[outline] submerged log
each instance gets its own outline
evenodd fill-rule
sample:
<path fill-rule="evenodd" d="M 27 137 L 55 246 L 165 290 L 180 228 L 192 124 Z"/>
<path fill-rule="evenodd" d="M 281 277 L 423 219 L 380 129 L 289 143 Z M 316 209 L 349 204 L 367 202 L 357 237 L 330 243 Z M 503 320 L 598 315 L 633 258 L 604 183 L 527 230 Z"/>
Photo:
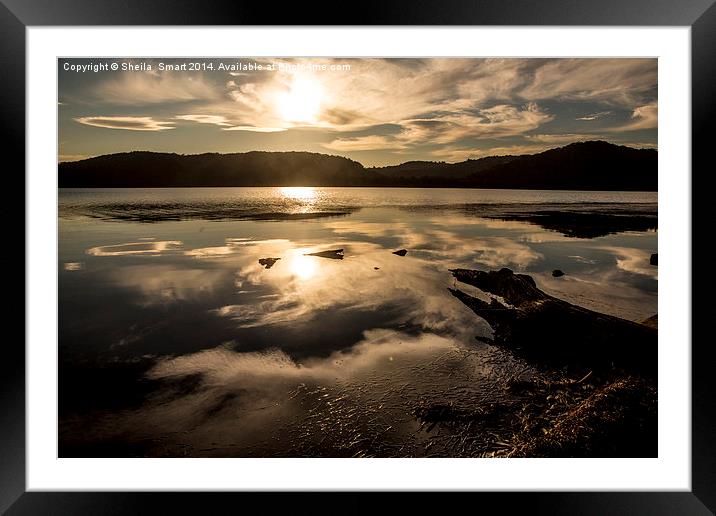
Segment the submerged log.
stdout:
<path fill-rule="evenodd" d="M 307 253 L 306 256 L 313 256 L 332 259 L 343 259 L 344 257 L 343 253 L 344 249 L 333 249 L 335 250 L 330 250 L 312 253 Z"/>
<path fill-rule="evenodd" d="M 655 375 L 657 354 L 657 331 L 650 327 L 574 305 L 549 295 L 539 289 L 531 276 L 513 273 L 510 269 L 504 268 L 498 271 L 485 272 L 465 269 L 452 269 L 453 276 L 459 281 L 476 287 L 486 293 L 499 296 L 501 301 L 494 297 L 488 302 L 472 296 L 458 289 L 449 289 L 452 294 L 488 322 L 494 331 L 493 344 L 512 349 L 515 353 L 540 362 L 569 367 L 609 368 L 614 367 L 642 372 Z"/>
<path fill-rule="evenodd" d="M 270 269 L 277 261 L 281 259 L 282 258 L 277 257 L 277 258 L 268 257 L 266 258 L 262 258 L 258 260 L 259 264 L 263 266 L 264 266 L 265 269 Z"/>

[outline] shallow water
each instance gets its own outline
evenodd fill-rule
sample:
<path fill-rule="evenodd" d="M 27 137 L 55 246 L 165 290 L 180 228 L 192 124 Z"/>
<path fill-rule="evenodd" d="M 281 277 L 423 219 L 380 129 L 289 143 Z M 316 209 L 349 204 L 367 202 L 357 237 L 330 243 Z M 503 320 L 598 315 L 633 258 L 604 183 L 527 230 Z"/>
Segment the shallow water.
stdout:
<path fill-rule="evenodd" d="M 657 307 L 657 268 L 648 264 L 650 254 L 657 252 L 656 193 L 419 189 L 305 188 L 219 188 L 79 191 L 59 191 L 59 295 L 60 455 L 239 456 L 423 456 L 481 453 L 485 441 L 478 436 L 458 443 L 448 429 L 423 426 L 412 413 L 420 404 L 451 403 L 459 409 L 478 411 L 513 402 L 504 387 L 506 379 L 536 375 L 530 367 L 503 351 L 475 340 L 490 335 L 491 328 L 447 292 L 454 284 L 449 267 L 488 269 L 507 267 L 532 275 L 543 290 L 582 306 L 638 321 L 655 314 Z M 587 238 L 573 227 L 599 213 L 599 237 Z M 305 255 L 340 248 L 342 260 Z M 500 429 L 498 420 L 483 428 L 485 435 Z M 281 258 L 267 269 L 258 259 Z M 553 279 L 551 270 L 559 268 L 567 275 Z M 404 248 L 409 252 L 402 258 L 391 251 Z"/>

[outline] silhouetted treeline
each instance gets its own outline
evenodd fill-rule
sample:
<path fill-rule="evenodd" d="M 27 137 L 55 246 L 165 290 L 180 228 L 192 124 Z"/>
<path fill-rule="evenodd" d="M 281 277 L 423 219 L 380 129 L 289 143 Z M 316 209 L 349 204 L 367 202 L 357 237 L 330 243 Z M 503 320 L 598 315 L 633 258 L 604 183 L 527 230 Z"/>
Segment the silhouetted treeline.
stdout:
<path fill-rule="evenodd" d="M 367 168 L 357 162 L 343 157 L 304 152 L 255 152 L 228 154 L 211 153 L 194 155 L 146 152 L 133 152 L 107 155 L 59 165 L 59 186 L 80 188 L 121 187 L 207 187 L 230 186 L 358 186 L 559 189 L 592 190 L 657 190 L 657 151 L 652 149 L 637 149 L 595 141 L 578 143 L 532 155 L 516 156 L 495 156 L 455 163 L 413 161 L 391 167 Z"/>
<path fill-rule="evenodd" d="M 653 149 L 638 149 L 597 141 L 570 144 L 565 147 L 549 150 L 535 155 L 519 156 L 510 161 L 469 177 L 474 187 L 520 188 L 526 184 L 535 189 L 618 190 L 656 191 L 658 184 L 658 170 L 657 151 Z"/>
<path fill-rule="evenodd" d="M 507 163 L 515 158 L 515 156 L 490 156 L 479 159 L 469 159 L 465 161 L 457 163 L 434 162 L 424 161 L 411 161 L 398 165 L 369 169 L 377 172 L 382 176 L 389 178 L 412 179 L 430 177 L 437 177 L 446 180 L 465 179 L 472 175 L 489 169 L 502 164 Z"/>

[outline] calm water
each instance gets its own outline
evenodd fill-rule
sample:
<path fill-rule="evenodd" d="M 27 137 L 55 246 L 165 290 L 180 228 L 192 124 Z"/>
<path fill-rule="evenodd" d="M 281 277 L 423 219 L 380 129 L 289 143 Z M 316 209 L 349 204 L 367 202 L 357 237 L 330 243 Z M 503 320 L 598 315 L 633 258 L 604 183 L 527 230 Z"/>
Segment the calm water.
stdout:
<path fill-rule="evenodd" d="M 59 278 L 60 456 L 125 456 L 417 456 L 454 454 L 454 443 L 419 424 L 412 411 L 420 404 L 449 403 L 467 408 L 512 403 L 503 388 L 505 379 L 536 374 L 530 367 L 505 352 L 477 341 L 474 336 L 490 336 L 491 328 L 447 292 L 454 284 L 448 268 L 461 267 L 486 270 L 507 267 L 532 275 L 541 289 L 577 304 L 637 321 L 657 312 L 657 268 L 648 264 L 651 253 L 657 252 L 656 193 L 417 189 L 303 188 L 219 188 L 59 191 Z M 343 248 L 344 259 L 308 257 L 307 253 Z M 575 220 L 600 224 L 588 237 L 574 229 Z M 259 258 L 281 258 L 269 269 L 259 264 Z M 469 449 L 479 455 L 481 442 L 477 437 Z M 404 258 L 391 253 L 397 248 L 409 251 Z M 553 279 L 556 267 L 567 275 Z"/>

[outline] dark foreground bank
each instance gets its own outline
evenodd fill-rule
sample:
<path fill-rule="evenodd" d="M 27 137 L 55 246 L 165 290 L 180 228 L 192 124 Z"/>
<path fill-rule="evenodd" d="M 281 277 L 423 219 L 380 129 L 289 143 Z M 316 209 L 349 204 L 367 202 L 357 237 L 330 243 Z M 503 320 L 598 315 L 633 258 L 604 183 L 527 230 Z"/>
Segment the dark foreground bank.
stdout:
<path fill-rule="evenodd" d="M 528 381 L 521 380 L 508 382 L 506 388 L 521 398 L 508 421 L 508 431 L 502 435 L 496 434 L 488 456 L 523 457 L 653 457 L 657 456 L 657 393 L 656 389 L 657 335 L 653 317 L 641 324 L 585 309 L 548 295 L 539 289 L 532 277 L 505 269 L 487 272 L 461 269 L 451 271 L 458 281 L 476 287 L 489 296 L 489 302 L 454 288 L 451 293 L 489 323 L 494 331 L 490 344 L 505 348 L 536 365 L 541 374 Z M 417 413 L 425 421 L 434 424 L 466 424 L 465 433 L 469 432 L 473 416 L 455 412 L 448 406 L 420 407 Z"/>

